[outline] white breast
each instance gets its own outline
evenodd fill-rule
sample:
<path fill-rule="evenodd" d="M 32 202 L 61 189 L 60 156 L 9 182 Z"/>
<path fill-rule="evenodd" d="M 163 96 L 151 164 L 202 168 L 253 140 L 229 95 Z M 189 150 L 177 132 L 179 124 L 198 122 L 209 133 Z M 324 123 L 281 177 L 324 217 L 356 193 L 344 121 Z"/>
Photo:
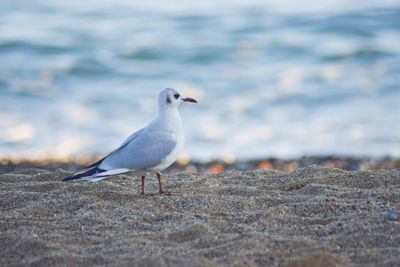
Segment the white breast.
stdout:
<path fill-rule="evenodd" d="M 161 171 L 169 167 L 172 163 L 176 161 L 179 155 L 183 148 L 184 144 L 184 133 L 181 119 L 177 108 L 172 109 L 165 109 L 164 112 L 158 114 L 158 118 L 155 119 L 154 126 L 157 129 L 162 129 L 170 132 L 172 136 L 171 136 L 173 140 L 176 140 L 176 145 L 174 149 L 164 158 L 160 164 L 152 168 L 151 170 L 156 171 Z"/>
<path fill-rule="evenodd" d="M 163 170 L 170 166 L 170 165 L 176 161 L 180 154 L 183 148 L 184 144 L 184 140 L 183 131 L 181 135 L 180 133 L 180 136 L 177 136 L 177 143 L 175 147 L 167 157 L 165 157 L 163 161 L 158 165 L 151 169 L 158 172 Z"/>

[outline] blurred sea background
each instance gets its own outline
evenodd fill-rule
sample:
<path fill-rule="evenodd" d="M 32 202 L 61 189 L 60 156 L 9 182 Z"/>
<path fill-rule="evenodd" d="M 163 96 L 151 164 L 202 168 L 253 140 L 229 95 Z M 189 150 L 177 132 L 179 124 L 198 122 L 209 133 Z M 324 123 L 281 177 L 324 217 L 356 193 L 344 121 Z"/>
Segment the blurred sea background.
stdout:
<path fill-rule="evenodd" d="M 183 159 L 201 161 L 223 159 L 227 161 L 256 159 L 266 157 L 288 158 L 309 155 L 334 155 L 380 157 L 400 157 L 400 1 L 386 0 L 347 1 L 343 0 L 299 1 L 182 1 L 103 1 L 0 0 L 0 158 L 31 159 L 56 158 L 60 159 L 106 154 L 118 146 L 133 132 L 146 125 L 154 116 L 158 92 L 167 87 L 177 88 L 186 96 L 196 98 L 200 104 L 187 104 L 180 107 L 186 135 Z"/>

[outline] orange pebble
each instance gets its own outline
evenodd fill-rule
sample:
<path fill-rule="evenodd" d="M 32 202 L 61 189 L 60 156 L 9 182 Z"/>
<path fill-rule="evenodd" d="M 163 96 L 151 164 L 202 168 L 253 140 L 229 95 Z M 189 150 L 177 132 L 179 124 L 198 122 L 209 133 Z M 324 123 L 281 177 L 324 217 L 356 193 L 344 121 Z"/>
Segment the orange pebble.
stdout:
<path fill-rule="evenodd" d="M 272 164 L 268 161 L 262 161 L 258 164 L 258 168 L 261 169 L 271 169 L 273 168 Z"/>
<path fill-rule="evenodd" d="M 220 164 L 217 164 L 213 165 L 210 169 L 211 173 L 216 174 L 220 173 L 224 171 L 224 166 Z"/>

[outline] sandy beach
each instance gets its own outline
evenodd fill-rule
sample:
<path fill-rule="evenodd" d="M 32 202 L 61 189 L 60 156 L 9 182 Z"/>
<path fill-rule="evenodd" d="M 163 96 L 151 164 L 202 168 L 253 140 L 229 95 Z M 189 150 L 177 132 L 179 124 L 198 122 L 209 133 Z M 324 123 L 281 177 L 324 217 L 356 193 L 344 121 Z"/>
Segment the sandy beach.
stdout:
<path fill-rule="evenodd" d="M 163 177 L 163 186 L 170 194 L 158 195 L 156 177 L 147 178 L 145 188 L 147 195 L 140 195 L 141 178 L 124 175 L 117 176 L 95 183 L 82 181 L 65 183 L 60 180 L 72 173 L 60 169 L 54 172 L 40 169 L 26 169 L 0 175 L 0 265 L 94 265 L 181 266 L 397 266 L 400 261 L 400 220 L 396 217 L 400 209 L 400 170 L 385 170 L 350 171 L 313 165 L 288 173 L 275 170 L 227 171 L 217 174 L 194 174 L 186 173 L 168 174 Z"/>

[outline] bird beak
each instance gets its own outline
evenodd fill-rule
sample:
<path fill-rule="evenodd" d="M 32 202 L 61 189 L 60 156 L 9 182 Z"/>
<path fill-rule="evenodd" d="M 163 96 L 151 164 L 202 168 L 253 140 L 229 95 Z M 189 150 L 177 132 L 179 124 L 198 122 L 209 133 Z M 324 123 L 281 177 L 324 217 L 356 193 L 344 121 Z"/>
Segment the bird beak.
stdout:
<path fill-rule="evenodd" d="M 191 98 L 183 98 L 182 100 L 185 102 L 189 102 L 198 103 L 195 99 Z"/>

